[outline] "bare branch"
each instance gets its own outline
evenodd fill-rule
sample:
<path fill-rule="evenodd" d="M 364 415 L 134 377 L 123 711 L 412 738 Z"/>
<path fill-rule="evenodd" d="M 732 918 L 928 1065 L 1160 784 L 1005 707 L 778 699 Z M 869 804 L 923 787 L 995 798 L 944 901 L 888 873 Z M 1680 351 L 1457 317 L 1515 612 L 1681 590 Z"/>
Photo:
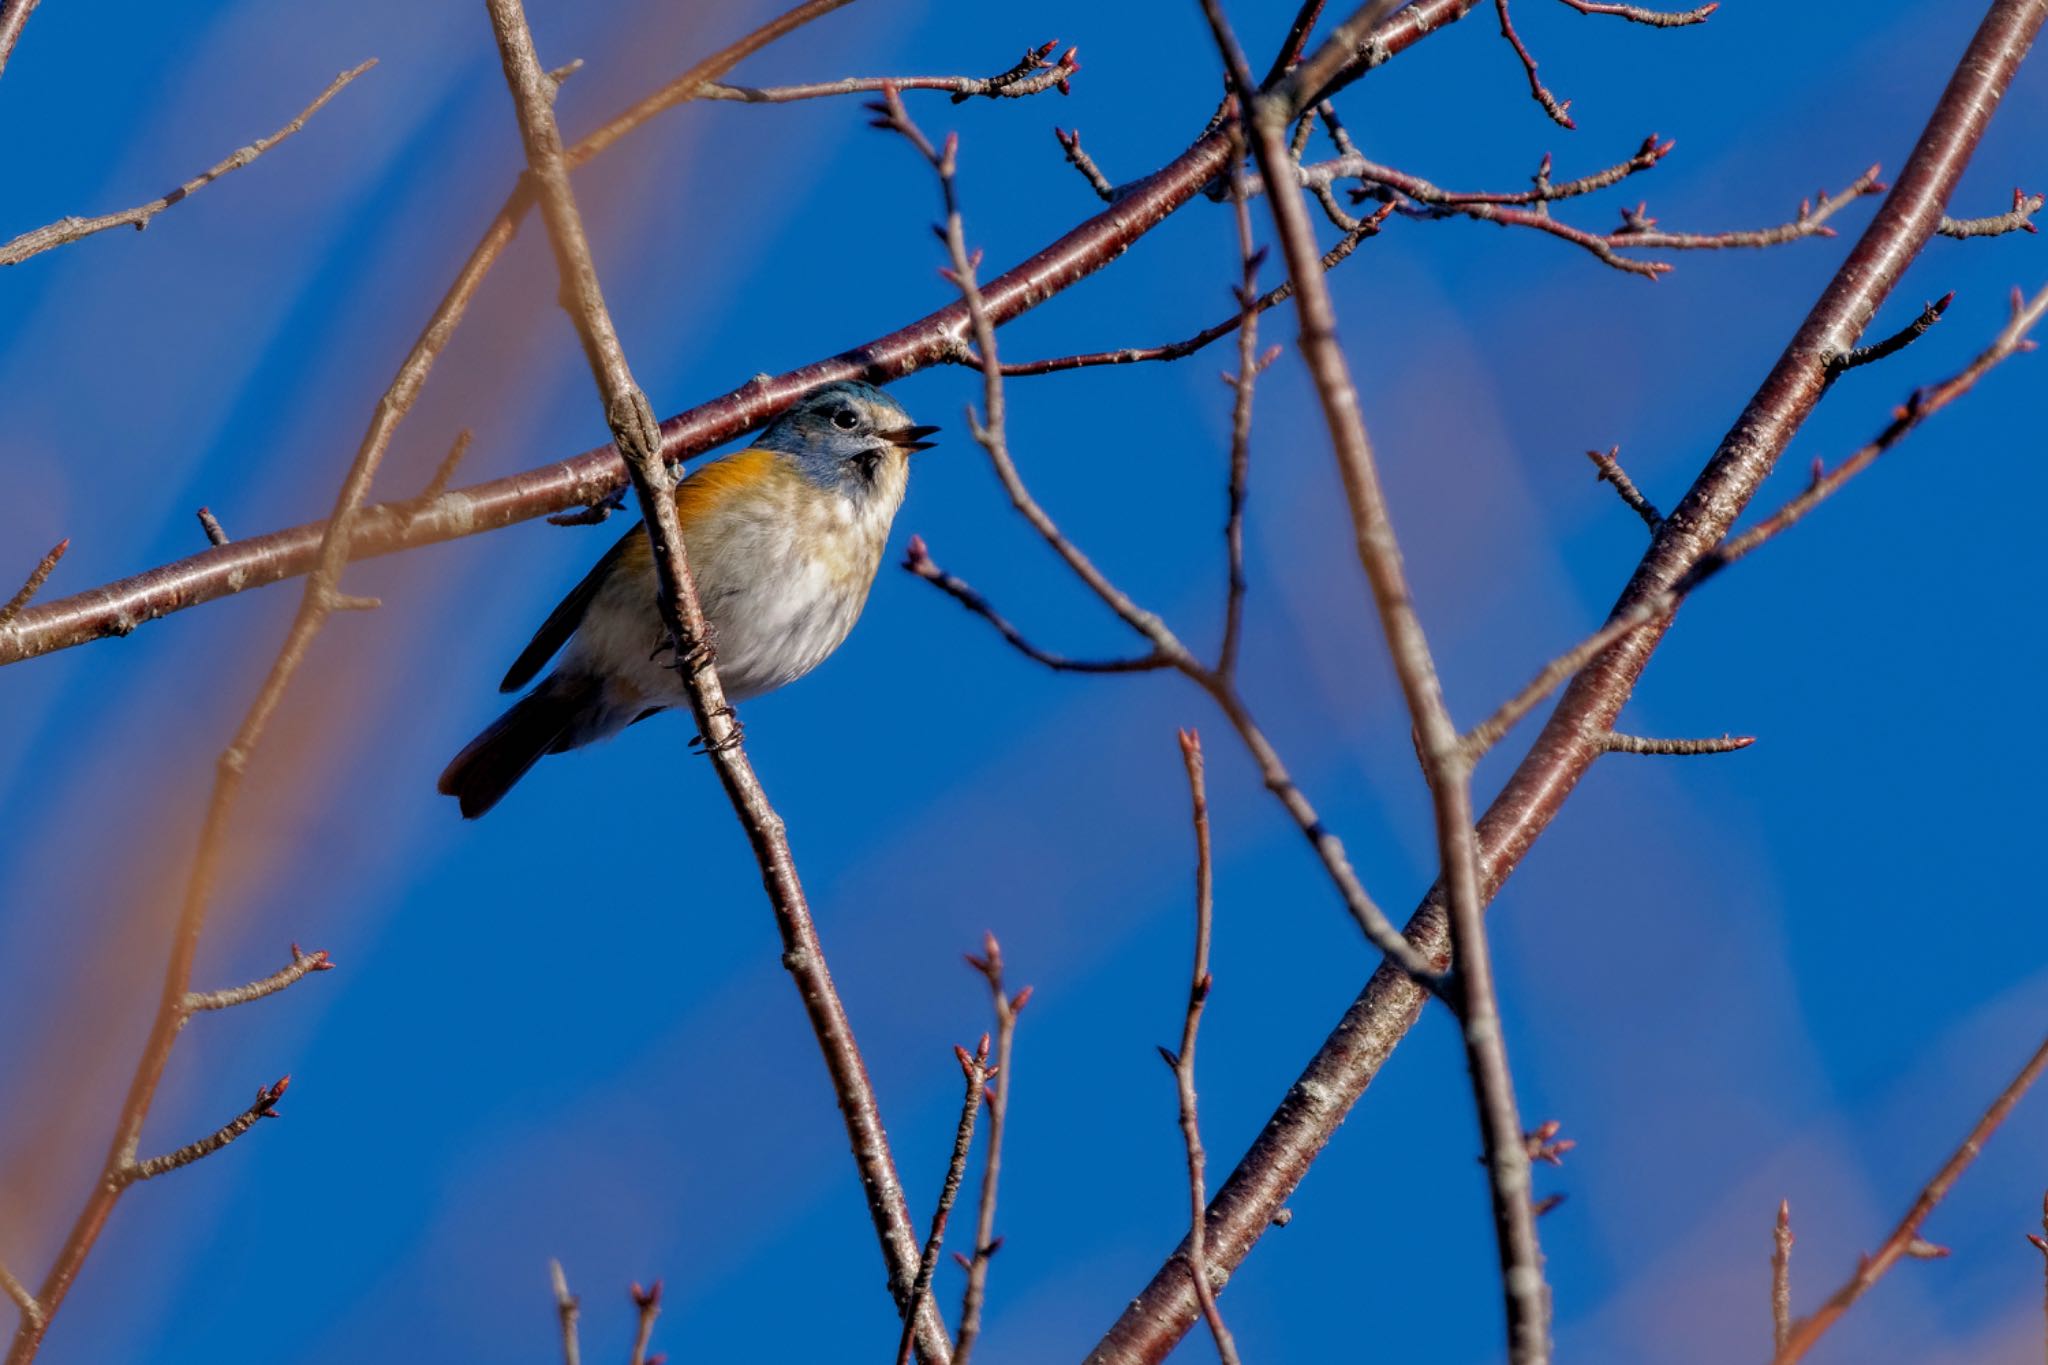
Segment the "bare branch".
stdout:
<path fill-rule="evenodd" d="M 994 1060 L 995 1085 L 988 1098 L 989 1118 L 973 1251 L 969 1257 L 955 1256 L 964 1262 L 968 1280 L 963 1294 L 955 1365 L 968 1365 L 980 1332 L 989 1265 L 1002 1240 L 993 1233 L 1009 1098 L 1012 1055 L 1017 1018 L 1033 993 L 1029 985 L 1012 996 L 1005 992 L 1001 948 L 992 932 L 985 936 L 983 956 L 966 959 L 988 982 L 996 1022 Z"/>
<path fill-rule="evenodd" d="M 555 255 L 563 294 L 640 503 L 659 587 L 657 600 L 699 734 L 753 848 L 784 944 L 783 961 L 800 993 L 832 1078 L 895 1297 L 912 1325 L 920 1355 L 938 1365 L 950 1360 L 951 1344 L 936 1308 L 913 1302 L 908 1292 L 917 1251 L 904 1195 L 888 1147 L 871 1083 L 829 972 L 782 823 L 746 755 L 737 716 L 728 702 L 714 666 L 706 622 L 687 558 L 659 426 L 633 376 L 603 297 L 588 241 L 568 178 L 569 165 L 552 111 L 553 88 L 539 63 L 519 0 L 487 0 L 533 183 Z"/>
<path fill-rule="evenodd" d="M 1223 376 L 1233 389 L 1232 426 L 1227 492 L 1226 543 L 1227 583 L 1223 633 L 1215 671 L 1227 677 L 1234 672 L 1239 652 L 1246 587 L 1243 524 L 1246 496 L 1254 388 L 1259 371 L 1270 361 L 1260 359 L 1257 346 L 1258 293 L 1256 276 L 1264 253 L 1256 246 L 1248 203 L 1242 138 L 1233 125 L 1231 166 L 1232 206 L 1237 229 L 1242 275 L 1236 292 L 1240 305 L 1238 328 L 1238 367 L 1235 374 Z"/>
<path fill-rule="evenodd" d="M 1781 1200 L 1773 1232 L 1771 1295 L 1774 1352 L 1783 1351 L 1791 1329 L 1790 1253 L 1795 1240 L 1791 1230 L 1788 1200 Z"/>
<path fill-rule="evenodd" d="M 218 520 L 208 507 L 202 506 L 197 511 L 197 518 L 210 544 L 217 547 L 224 546 L 231 543 L 230 538 Z"/>
<path fill-rule="evenodd" d="M 472 443 L 473 431 L 466 427 L 459 431 L 449 450 L 437 466 L 417 500 L 423 504 L 431 504 L 445 492 L 457 468 L 466 456 Z"/>
<path fill-rule="evenodd" d="M 187 992 L 181 1006 L 187 1014 L 224 1009 L 249 1002 L 279 992 L 311 973 L 331 970 L 334 965 L 325 949 L 305 954 L 295 942 L 291 947 L 291 963 L 268 976 L 238 987 L 209 992 Z"/>
<path fill-rule="evenodd" d="M 59 562 L 68 550 L 70 542 L 68 536 L 51 548 L 31 571 L 21 588 L 0 608 L 0 627 L 4 627 L 19 615 L 45 584 Z"/>
<path fill-rule="evenodd" d="M 1538 63 L 1519 36 L 1512 23 L 1509 10 L 1509 0 L 1495 0 L 1501 35 L 1508 42 L 1523 66 L 1532 97 L 1554 122 L 1567 129 L 1575 129 L 1576 125 L 1568 114 L 1570 100 L 1560 102 L 1540 80 L 1537 74 Z"/>
<path fill-rule="evenodd" d="M 1068 94 L 1068 81 L 1079 68 L 1076 48 L 1070 48 L 1056 61 L 1048 59 L 1057 45 L 1056 41 L 1028 50 L 1014 66 L 992 77 L 862 77 L 760 89 L 708 81 L 697 88 L 693 98 L 754 103 L 784 103 L 832 96 L 879 93 L 886 85 L 898 90 L 949 91 L 956 103 L 973 98 L 1023 98 L 1052 89 Z"/>
<path fill-rule="evenodd" d="M 42 1309 L 30 1291 L 4 1264 L 0 1264 L 0 1292 L 4 1292 L 17 1306 L 23 1323 L 38 1324 L 42 1321 Z"/>
<path fill-rule="evenodd" d="M 125 1164 L 112 1174 L 112 1179 L 120 1185 L 147 1180 L 194 1163 L 229 1145 L 264 1119 L 277 1117 L 276 1107 L 289 1087 L 290 1076 L 286 1075 L 271 1085 L 259 1088 L 251 1105 L 215 1132 L 166 1154 Z"/>
<path fill-rule="evenodd" d="M 1916 1254 L 1922 1225 L 2031 1085 L 2048 1066 L 2048 1041 L 2044 1041 L 2011 1082 L 2001 1091 L 1958 1148 L 1916 1196 L 1909 1209 L 1874 1255 L 1863 1255 L 1854 1274 L 1815 1313 L 1796 1322 L 1774 1357 L 1774 1365 L 1788 1365 L 1801 1359 L 1836 1320 L 1903 1257 Z"/>
<path fill-rule="evenodd" d="M 978 592 L 963 580 L 939 567 L 931 558 L 921 535 L 911 536 L 902 568 L 939 588 L 971 612 L 989 622 L 1006 642 L 1034 661 L 1056 671 L 1088 673 L 1120 673 L 1150 671 L 1172 666 L 1169 660 L 1157 652 L 1130 658 L 1099 660 L 1074 659 L 1048 652 L 1031 643 Z"/>
<path fill-rule="evenodd" d="M 1210 1283 L 1205 1241 L 1206 1204 L 1205 1155 L 1200 1133 L 1195 1076 L 1195 1055 L 1201 1015 L 1214 981 L 1209 966 L 1213 911 L 1213 884 L 1207 798 L 1203 772 L 1203 756 L 1197 732 L 1182 728 L 1179 741 L 1189 783 L 1197 851 L 1194 948 L 1188 1000 L 1178 1052 L 1161 1049 L 1175 1077 L 1182 1134 L 1187 1156 L 1190 1214 L 1187 1256 L 1190 1280 L 1224 1365 L 1240 1365 L 1235 1343 L 1222 1318 Z"/>
<path fill-rule="evenodd" d="M 930 1294 L 949 1216 L 961 1186 L 989 1071 L 990 1036 L 983 1034 L 973 1055 L 957 1045 L 954 1050 L 965 1078 L 965 1091 L 951 1155 L 916 1276 L 903 1315 L 903 1323 L 895 1357 L 896 1365 L 909 1365 L 917 1333 L 917 1317 L 928 1305 L 936 1311 Z"/>
<path fill-rule="evenodd" d="M 1716 738 L 1674 739 L 1654 738 L 1611 732 L 1601 740 L 1606 752 L 1654 756 L 1689 756 L 1725 754 L 1751 747 L 1756 737 L 1726 735 Z"/>
<path fill-rule="evenodd" d="M 1643 559 L 1615 609 L 1623 616 L 1659 596 L 1727 533 L 1827 387 L 1823 357 L 1851 347 L 1931 233 L 1948 197 L 2048 12 L 2041 0 L 1992 0 L 1891 194 Z M 1211 1204 L 1211 1262 L 1227 1270 L 1242 1262 L 1418 1016 L 1427 998 L 1421 985 L 1385 965 L 1367 983 L 1291 1086 Z M 1654 628 L 1636 633 L 1577 677 L 1478 825 L 1481 869 L 1489 896 L 1509 878 L 1600 753 L 1596 737 L 1610 728 L 1663 633 Z M 1169 1257 L 1088 1356 L 1092 1365 L 1128 1365 L 1161 1358 L 1200 1315 L 1181 1263 Z M 1369 67 L 1388 31 L 1406 34 L 1412 5 L 1372 40 L 1344 26 L 1274 90 L 1310 98 L 1326 92 L 1350 69 Z M 1449 935 L 1442 892 L 1436 889 L 1418 905 L 1406 932 L 1425 953 L 1443 953 Z"/>
<path fill-rule="evenodd" d="M 1586 454 L 1596 467 L 1598 480 L 1612 484 L 1621 500 L 1642 519 L 1653 536 L 1660 529 L 1663 519 L 1661 514 L 1633 482 L 1618 462 L 1618 445 L 1604 453 L 1589 449 Z"/>
<path fill-rule="evenodd" d="M 89 218 L 69 217 L 18 236 L 0 246 L 0 266 L 13 266 L 41 253 L 115 227 L 131 226 L 141 231 L 159 213 L 221 177 L 250 164 L 270 148 L 301 130 L 308 120 L 352 80 L 377 64 L 374 58 L 338 75 L 330 85 L 292 121 L 271 135 L 239 149 L 215 165 L 157 199 L 131 209 Z"/>
<path fill-rule="evenodd" d="M 2048 196 L 2027 193 L 2017 187 L 2013 193 L 2012 209 L 2004 214 L 1968 219 L 1958 219 L 1944 215 L 1936 230 L 1940 235 L 1960 239 L 1995 236 L 2018 231 L 2036 233 L 2037 229 L 2031 218 L 2048 203 Z"/>
<path fill-rule="evenodd" d="M 580 1347 L 578 1325 L 580 1302 L 570 1291 L 565 1275 L 559 1261 L 551 1259 L 549 1263 L 550 1278 L 560 1329 L 564 1365 L 580 1365 Z"/>

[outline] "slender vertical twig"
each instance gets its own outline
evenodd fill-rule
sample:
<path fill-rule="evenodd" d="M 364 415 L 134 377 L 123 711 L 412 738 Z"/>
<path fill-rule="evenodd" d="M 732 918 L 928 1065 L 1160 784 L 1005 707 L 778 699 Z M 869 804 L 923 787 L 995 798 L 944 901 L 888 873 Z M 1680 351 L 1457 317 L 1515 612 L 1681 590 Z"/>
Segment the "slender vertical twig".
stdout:
<path fill-rule="evenodd" d="M 1258 271 L 1262 255 L 1254 240 L 1244 165 L 1245 150 L 1240 131 L 1233 125 L 1230 187 L 1242 272 L 1236 291 L 1240 309 L 1238 321 L 1238 366 L 1235 374 L 1225 376 L 1234 388 L 1225 535 L 1228 571 L 1224 628 L 1215 671 L 1227 677 L 1234 673 L 1240 646 L 1246 581 L 1244 563 L 1244 523 L 1254 387 L 1263 362 L 1258 353 L 1257 319 L 1259 310 Z"/>
<path fill-rule="evenodd" d="M 1789 1214 L 1789 1200 L 1781 1200 L 1773 1232 L 1773 1253 L 1771 1261 L 1771 1302 L 1773 1329 L 1773 1351 L 1784 1350 L 1791 1328 L 1791 1299 L 1789 1258 L 1794 1241 Z"/>
<path fill-rule="evenodd" d="M 1177 1053 L 1160 1049 L 1173 1073 L 1178 1096 L 1179 1118 L 1186 1154 L 1190 1216 L 1187 1257 L 1190 1279 L 1223 1365 L 1240 1365 L 1236 1344 L 1221 1315 L 1209 1277 L 1205 1232 L 1207 1198 L 1205 1172 L 1206 1154 L 1201 1140 L 1195 1074 L 1195 1059 L 1200 1020 L 1214 981 L 1209 966 L 1213 916 L 1213 871 L 1203 756 L 1198 734 L 1189 728 L 1179 731 L 1179 742 L 1189 785 L 1196 847 L 1195 934 L 1188 1000 Z"/>
<path fill-rule="evenodd" d="M 946 1226 L 963 1180 L 978 1115 L 990 1073 L 990 1036 L 983 1033 L 974 1054 L 956 1046 L 955 1053 L 965 1079 L 965 1092 L 947 1169 L 905 1311 L 895 1357 L 896 1365 L 909 1365 L 917 1332 L 917 1316 L 928 1307 L 935 1308 L 930 1291 L 943 1245 Z"/>
<path fill-rule="evenodd" d="M 580 1365 L 580 1346 L 578 1324 L 581 1303 L 571 1292 L 559 1259 L 549 1261 L 550 1282 L 558 1319 L 564 1365 Z"/>
<path fill-rule="evenodd" d="M 658 1279 L 645 1289 L 637 1283 L 631 1286 L 631 1296 L 636 1308 L 636 1330 L 629 1365 L 647 1365 L 649 1347 L 655 1323 L 661 1311 L 663 1283 Z"/>
<path fill-rule="evenodd" d="M 4 626 L 18 615 L 33 599 L 47 581 L 68 549 L 71 542 L 68 537 L 59 542 L 46 553 L 32 570 L 19 589 L 4 604 L 0 604 L 0 628 Z"/>
<path fill-rule="evenodd" d="M 552 112 L 556 85 L 537 57 L 519 0 L 487 0 L 533 183 L 554 250 L 564 298 L 605 406 L 607 422 L 632 478 L 653 552 L 659 605 L 698 732 L 752 846 L 784 945 L 783 962 L 799 991 L 831 1076 L 898 1307 L 912 1325 L 919 1353 L 935 1365 L 950 1360 L 951 1343 L 935 1307 L 910 1296 L 918 1257 L 907 1204 L 888 1146 L 872 1085 L 825 960 L 781 818 L 770 802 L 745 751 L 738 720 L 717 677 L 702 606 L 689 567 L 658 422 L 631 372 L 607 306 L 568 177 L 569 165 Z"/>
<path fill-rule="evenodd" d="M 1013 1046 L 1017 1019 L 1033 992 L 1028 985 L 1012 995 L 1005 992 L 1002 951 L 994 933 L 987 933 L 982 956 L 968 956 L 968 962 L 987 980 L 996 1021 L 993 1072 L 995 1082 L 988 1099 L 989 1112 L 973 1250 L 965 1259 L 966 1275 L 954 1365 L 968 1365 L 974 1345 L 979 1339 L 990 1262 L 1003 1240 L 994 1233 L 1003 1144 L 1008 1114 Z"/>

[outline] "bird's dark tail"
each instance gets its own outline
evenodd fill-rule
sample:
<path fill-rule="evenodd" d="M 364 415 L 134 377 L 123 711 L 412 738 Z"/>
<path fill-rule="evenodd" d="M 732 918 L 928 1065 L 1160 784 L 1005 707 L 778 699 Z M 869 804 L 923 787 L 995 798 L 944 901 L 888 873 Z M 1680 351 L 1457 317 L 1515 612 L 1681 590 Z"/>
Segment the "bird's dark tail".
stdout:
<path fill-rule="evenodd" d="M 473 820 L 493 808 L 543 754 L 573 746 L 575 731 L 597 699 L 601 684 L 592 678 L 566 678 L 558 672 L 547 678 L 472 740 L 448 765 L 438 779 L 438 791 L 458 798 L 462 817 Z"/>

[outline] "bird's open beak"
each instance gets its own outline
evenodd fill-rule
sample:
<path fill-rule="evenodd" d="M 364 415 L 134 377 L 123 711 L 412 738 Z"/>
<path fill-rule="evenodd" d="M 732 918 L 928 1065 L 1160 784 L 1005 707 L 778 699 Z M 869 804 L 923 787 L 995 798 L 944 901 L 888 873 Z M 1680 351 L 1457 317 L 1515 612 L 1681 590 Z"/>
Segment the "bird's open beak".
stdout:
<path fill-rule="evenodd" d="M 910 453 L 928 449 L 937 443 L 925 439 L 940 431 L 939 427 L 932 425 L 915 425 L 893 429 L 880 434 L 892 444 Z"/>

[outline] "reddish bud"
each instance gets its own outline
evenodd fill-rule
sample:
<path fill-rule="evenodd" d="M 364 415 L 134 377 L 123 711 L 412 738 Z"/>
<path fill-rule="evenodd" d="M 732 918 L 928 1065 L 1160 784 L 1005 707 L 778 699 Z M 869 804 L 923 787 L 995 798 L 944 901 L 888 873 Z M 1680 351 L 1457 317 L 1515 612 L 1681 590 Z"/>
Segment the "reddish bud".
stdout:
<path fill-rule="evenodd" d="M 1011 999 L 1010 1006 L 1013 1013 L 1021 1012 L 1033 994 L 1034 986 L 1026 985 Z"/>

